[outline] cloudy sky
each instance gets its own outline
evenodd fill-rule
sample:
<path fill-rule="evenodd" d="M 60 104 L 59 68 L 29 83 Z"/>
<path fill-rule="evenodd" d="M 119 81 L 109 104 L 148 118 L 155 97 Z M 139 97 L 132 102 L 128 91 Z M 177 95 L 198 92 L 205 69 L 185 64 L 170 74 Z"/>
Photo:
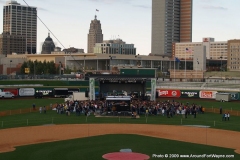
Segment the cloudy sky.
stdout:
<path fill-rule="evenodd" d="M 103 35 L 104 33 L 104 40 L 115 38 L 119 37 L 128 43 L 134 43 L 138 54 L 146 55 L 151 52 L 151 0 L 24 0 L 17 0 L 18 3 L 25 5 L 25 1 L 31 6 L 38 7 L 38 15 L 41 19 L 61 42 L 59 42 L 51 35 L 56 45 L 62 48 L 74 47 L 77 48 L 83 48 L 87 53 L 87 36 L 89 29 L 90 23 L 94 18 L 95 13 L 97 14 L 97 19 L 101 20 Z M 197 42 L 201 41 L 203 37 L 211 37 L 215 38 L 215 41 L 226 41 L 229 39 L 240 39 L 240 29 L 239 12 L 240 0 L 193 0 L 193 42 Z M 38 19 L 38 35 L 37 33 L 38 52 L 41 52 L 41 46 L 46 37 L 47 37 L 48 31 L 42 23 Z M 3 7 L 7 1 L 4 0 L 0 0 L 0 5 Z M 2 33 L 2 19 L 0 22 L 0 29 Z M 0 13 L 0 17 L 3 17 L 1 11 Z M 100 12 L 96 12 L 97 8 Z"/>

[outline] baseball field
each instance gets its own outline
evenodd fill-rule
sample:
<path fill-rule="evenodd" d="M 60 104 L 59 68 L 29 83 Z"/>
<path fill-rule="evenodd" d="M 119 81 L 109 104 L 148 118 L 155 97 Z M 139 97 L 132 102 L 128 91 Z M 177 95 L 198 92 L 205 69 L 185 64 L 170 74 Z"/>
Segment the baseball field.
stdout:
<path fill-rule="evenodd" d="M 215 113 L 210 113 L 198 114 L 196 119 L 191 116 L 187 118 L 180 116 L 175 116 L 171 119 L 160 115 L 156 116 L 150 116 L 141 115 L 139 119 L 135 119 L 120 117 L 95 117 L 93 114 L 87 117 L 83 115 L 77 116 L 74 113 L 69 116 L 57 114 L 56 111 L 48 110 L 46 114 L 40 113 L 37 111 L 29 113 L 19 114 L 0 117 L 0 159 L 8 160 L 17 159 L 27 160 L 28 159 L 45 159 L 49 160 L 56 159 L 85 159 L 87 160 L 104 159 L 103 156 L 108 153 L 119 152 L 123 149 L 130 149 L 134 152 L 146 155 L 151 159 L 227 159 L 240 159 L 240 128 L 239 124 L 240 116 L 231 116 L 229 121 L 222 121 L 222 115 Z M 62 99 L 12 99 L 10 100 L 1 100 L 1 111 L 5 111 L 10 108 L 15 110 L 32 107 L 32 102 L 39 106 L 53 104 Z M 239 102 L 222 103 L 208 100 L 200 101 L 188 99 L 179 99 L 178 101 L 200 104 L 207 108 L 216 108 L 223 107 L 223 109 L 234 110 L 239 111 L 238 106 Z M 134 157 L 129 158 L 134 160 Z"/>

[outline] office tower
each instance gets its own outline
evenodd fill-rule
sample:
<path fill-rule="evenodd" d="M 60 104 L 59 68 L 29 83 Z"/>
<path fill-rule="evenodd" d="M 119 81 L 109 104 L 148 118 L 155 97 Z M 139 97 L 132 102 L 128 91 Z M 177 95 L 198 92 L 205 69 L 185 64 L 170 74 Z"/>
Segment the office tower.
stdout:
<path fill-rule="evenodd" d="M 95 19 L 91 21 L 88 37 L 88 48 L 87 53 L 93 53 L 95 45 L 95 43 L 102 43 L 103 41 L 103 36 L 101 26 L 100 20 L 97 20 L 97 16 L 95 14 Z"/>
<path fill-rule="evenodd" d="M 53 52 L 55 48 L 55 45 L 51 37 L 50 38 L 50 33 L 48 33 L 48 36 L 45 40 L 42 46 L 42 50 L 41 54 L 51 54 L 52 50 Z"/>
<path fill-rule="evenodd" d="M 11 54 L 15 53 L 16 54 L 25 54 L 26 50 L 26 37 L 21 35 L 10 35 L 10 33 L 8 32 L 2 32 L 4 33 L 0 34 L 0 55 L 4 55 L 7 56 L 7 54 Z"/>
<path fill-rule="evenodd" d="M 151 51 L 152 55 L 168 56 L 172 56 L 172 43 L 181 42 L 191 42 L 192 40 L 192 0 L 152 0 L 152 42 Z"/>
<path fill-rule="evenodd" d="M 230 71 L 240 71 L 240 67 L 239 65 L 240 61 L 239 57 L 240 53 L 240 39 L 234 39 L 232 40 L 228 40 L 228 54 L 227 59 L 228 57 L 227 64 L 227 69 Z M 221 68 L 223 67 L 222 64 L 222 58 L 223 60 L 222 56 L 218 59 L 221 59 Z"/>
<path fill-rule="evenodd" d="M 101 43 L 96 43 L 94 49 L 94 53 L 107 54 L 119 54 L 132 55 L 136 55 L 136 47 L 135 49 L 134 44 L 127 44 L 121 39 L 117 39 L 115 40 L 105 40 Z"/>
<path fill-rule="evenodd" d="M 26 37 L 26 43 L 27 53 L 30 54 L 35 54 L 37 49 L 36 45 L 37 37 L 37 9 L 36 7 L 32 7 L 21 5 L 15 1 L 12 0 L 7 2 L 3 9 L 3 32 L 9 32 L 11 36 L 12 35 L 21 35 Z"/>

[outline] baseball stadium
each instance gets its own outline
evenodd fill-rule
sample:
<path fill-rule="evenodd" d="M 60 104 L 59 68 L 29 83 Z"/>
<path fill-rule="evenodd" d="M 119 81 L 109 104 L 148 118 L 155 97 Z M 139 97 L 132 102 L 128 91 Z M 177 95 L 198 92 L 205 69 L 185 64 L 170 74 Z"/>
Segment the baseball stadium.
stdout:
<path fill-rule="evenodd" d="M 124 75 L 87 75 L 84 80 L 79 81 L 55 80 L 20 80 L 1 81 L 1 92 L 11 92 L 14 97 L 1 97 L 0 118 L 0 158 L 6 160 L 17 159 L 70 159 L 105 159 L 109 160 L 122 159 L 167 159 L 171 158 L 188 159 L 198 158 L 203 159 L 240 159 L 240 153 L 240 131 L 239 121 L 240 117 L 238 80 L 213 79 L 197 82 L 174 82 L 167 78 L 155 78 L 155 74 L 127 75 L 127 70 Z M 82 93 L 80 99 L 65 99 L 64 96 L 73 95 L 77 92 Z M 60 95 L 67 94 L 56 98 L 58 88 L 62 90 Z"/>

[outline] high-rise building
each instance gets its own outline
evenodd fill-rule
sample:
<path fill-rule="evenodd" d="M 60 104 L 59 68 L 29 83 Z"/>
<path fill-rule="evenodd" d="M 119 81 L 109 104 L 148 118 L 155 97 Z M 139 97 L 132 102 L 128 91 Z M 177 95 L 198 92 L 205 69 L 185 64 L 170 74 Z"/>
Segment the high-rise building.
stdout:
<path fill-rule="evenodd" d="M 10 35 L 10 33 L 6 32 L 5 32 L 0 35 L 0 55 L 4 55 L 7 56 L 7 54 L 14 54 L 12 53 L 21 54 L 25 54 L 26 50 L 26 37 L 21 35 Z"/>
<path fill-rule="evenodd" d="M 12 35 L 21 35 L 26 37 L 26 46 L 28 54 L 35 54 L 37 49 L 36 45 L 37 39 L 37 8 L 35 7 L 21 5 L 15 1 L 12 0 L 7 2 L 3 9 L 3 32 L 9 32 L 11 36 Z"/>
<path fill-rule="evenodd" d="M 229 71 L 240 71 L 240 64 L 239 66 L 240 62 L 240 39 L 232 39 L 234 40 L 230 40 L 227 42 L 228 52 L 228 57 L 227 55 L 228 60 L 227 63 L 227 67 Z"/>
<path fill-rule="evenodd" d="M 88 37 L 88 48 L 87 53 L 93 53 L 95 45 L 95 43 L 102 43 L 103 41 L 103 36 L 101 26 L 100 20 L 97 20 L 97 16 L 95 14 L 95 19 L 91 21 Z"/>
<path fill-rule="evenodd" d="M 120 39 L 115 39 L 117 40 L 104 40 L 103 43 L 96 43 L 94 49 L 94 53 L 109 54 L 119 54 L 132 55 L 136 55 L 136 47 L 135 49 L 134 44 L 126 44 L 126 42 L 125 42 Z"/>
<path fill-rule="evenodd" d="M 172 43 L 181 42 L 191 42 L 192 40 L 192 0 L 152 0 L 152 37 L 151 54 L 153 55 L 168 56 L 172 56 Z"/>

